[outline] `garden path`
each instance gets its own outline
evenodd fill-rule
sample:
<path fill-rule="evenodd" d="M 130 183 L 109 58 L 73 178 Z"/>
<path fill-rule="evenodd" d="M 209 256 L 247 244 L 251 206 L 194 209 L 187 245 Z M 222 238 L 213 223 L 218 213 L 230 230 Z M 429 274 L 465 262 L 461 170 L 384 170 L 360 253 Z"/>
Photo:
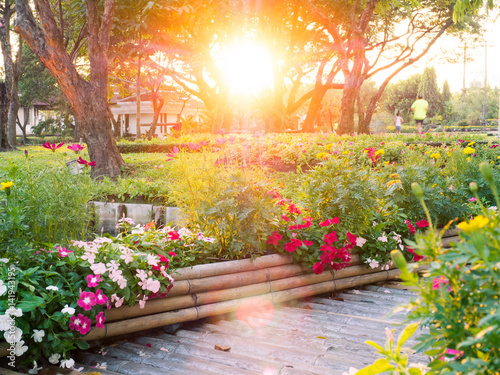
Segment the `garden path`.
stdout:
<path fill-rule="evenodd" d="M 338 292 L 329 297 L 316 297 L 293 302 L 273 309 L 267 309 L 251 316 L 234 315 L 186 323 L 174 332 L 163 330 L 146 334 L 102 348 L 100 353 L 84 352 L 77 357 L 77 367 L 84 366 L 86 371 L 98 371 L 105 375 L 125 374 L 130 375 L 168 375 L 172 374 L 229 375 L 237 374 L 286 375 L 340 374 L 352 367 L 359 369 L 371 363 L 380 356 L 364 341 L 371 340 L 383 345 L 386 338 L 385 328 L 396 329 L 395 338 L 403 328 L 394 325 L 405 322 L 405 311 L 390 314 L 396 307 L 409 302 L 413 293 L 392 282 L 384 285 L 371 285 Z M 426 362 L 427 358 L 422 355 L 410 353 L 410 362 Z M 411 347 L 414 341 L 410 340 L 407 345 Z"/>

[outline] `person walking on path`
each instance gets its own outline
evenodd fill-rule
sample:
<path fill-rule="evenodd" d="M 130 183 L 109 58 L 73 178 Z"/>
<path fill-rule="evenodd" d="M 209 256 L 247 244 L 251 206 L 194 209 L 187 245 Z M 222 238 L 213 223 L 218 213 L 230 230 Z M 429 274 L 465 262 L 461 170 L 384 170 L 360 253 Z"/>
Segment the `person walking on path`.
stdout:
<path fill-rule="evenodd" d="M 427 112 L 428 107 L 428 103 L 423 97 L 420 93 L 417 100 L 413 103 L 411 107 L 411 111 L 414 112 L 414 118 L 416 121 L 417 131 L 418 135 L 422 133 L 422 129 L 423 121 L 425 119 Z"/>
<path fill-rule="evenodd" d="M 395 133 L 397 134 L 401 133 L 402 123 L 403 123 L 403 119 L 400 115 L 399 110 L 396 111 L 396 116 L 394 122 L 395 129 Z"/>

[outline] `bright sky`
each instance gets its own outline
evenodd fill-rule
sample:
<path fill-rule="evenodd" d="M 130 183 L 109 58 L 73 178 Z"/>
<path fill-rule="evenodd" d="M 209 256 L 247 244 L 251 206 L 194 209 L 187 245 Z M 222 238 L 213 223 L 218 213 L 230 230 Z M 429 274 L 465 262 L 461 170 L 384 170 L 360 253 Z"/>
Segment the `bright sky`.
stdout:
<path fill-rule="evenodd" d="M 445 36 L 438 40 L 426 56 L 412 66 L 407 68 L 394 78 L 392 82 L 396 82 L 409 76 L 416 73 L 423 73 L 425 66 L 434 66 L 436 70 L 438 82 L 441 88 L 446 79 L 449 84 L 452 92 L 460 91 L 463 86 L 464 65 L 463 60 L 463 44 L 457 39 Z M 485 77 L 485 65 L 488 76 L 488 85 L 493 88 L 496 87 L 500 88 L 500 69 L 498 69 L 500 58 L 500 18 L 495 23 L 487 26 L 487 31 L 484 36 L 488 44 L 487 53 L 487 60 L 485 64 L 485 46 L 484 40 L 477 43 L 475 49 L 473 45 L 467 46 L 467 56 L 474 61 L 467 62 L 465 71 L 466 87 L 470 87 L 471 83 L 475 82 L 483 88 Z M 449 63 L 442 58 L 447 54 L 457 54 L 460 61 L 457 63 Z M 378 78 L 374 80 L 378 83 Z"/>

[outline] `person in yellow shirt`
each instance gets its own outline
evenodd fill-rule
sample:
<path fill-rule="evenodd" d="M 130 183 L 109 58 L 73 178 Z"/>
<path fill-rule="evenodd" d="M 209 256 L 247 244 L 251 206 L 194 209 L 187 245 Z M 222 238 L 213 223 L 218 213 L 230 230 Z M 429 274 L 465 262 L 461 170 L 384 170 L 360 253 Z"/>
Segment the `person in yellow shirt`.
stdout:
<path fill-rule="evenodd" d="M 428 107 L 428 103 L 423 97 L 420 93 L 418 96 L 418 100 L 417 100 L 413 103 L 411 107 L 411 111 L 414 112 L 414 118 L 416 122 L 417 129 L 417 133 L 422 133 L 422 128 L 423 120 L 425 119 Z"/>

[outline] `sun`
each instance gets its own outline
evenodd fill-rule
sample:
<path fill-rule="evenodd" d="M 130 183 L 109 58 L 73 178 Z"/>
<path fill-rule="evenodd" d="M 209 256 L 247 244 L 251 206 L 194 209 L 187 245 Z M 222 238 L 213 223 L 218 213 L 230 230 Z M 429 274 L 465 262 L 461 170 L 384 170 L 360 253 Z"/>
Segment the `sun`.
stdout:
<path fill-rule="evenodd" d="M 273 67 L 271 55 L 269 51 L 265 46 L 253 41 L 240 41 L 240 42 L 227 46 L 221 55 L 218 64 L 223 74 L 224 79 L 233 94 L 246 95 L 256 95 L 261 91 L 267 87 L 271 87 L 273 83 Z"/>

